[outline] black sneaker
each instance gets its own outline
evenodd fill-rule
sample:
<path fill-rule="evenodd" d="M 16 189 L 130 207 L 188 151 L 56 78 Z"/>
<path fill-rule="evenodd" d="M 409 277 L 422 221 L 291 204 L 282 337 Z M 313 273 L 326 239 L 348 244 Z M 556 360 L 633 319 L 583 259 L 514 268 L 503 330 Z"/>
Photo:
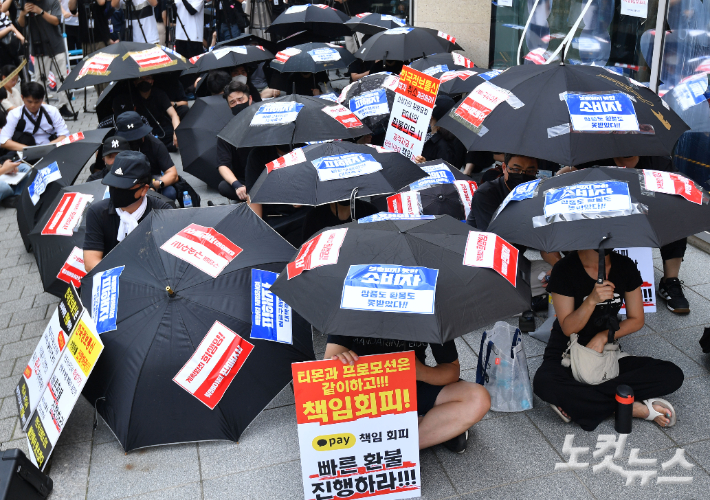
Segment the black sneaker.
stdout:
<path fill-rule="evenodd" d="M 519 328 L 521 332 L 526 333 L 532 332 L 536 330 L 535 316 L 533 311 L 524 311 L 519 318 Z"/>
<path fill-rule="evenodd" d="M 67 105 L 63 105 L 59 110 L 60 113 L 63 118 L 67 119 L 76 120 L 77 116 L 78 116 L 78 112 L 73 112 L 68 109 Z"/>
<path fill-rule="evenodd" d="M 667 308 L 672 312 L 678 314 L 687 314 L 690 312 L 689 303 L 684 295 L 682 287 L 683 282 L 676 278 L 666 278 L 659 283 L 658 291 L 658 295 L 666 301 Z"/>
<path fill-rule="evenodd" d="M 465 452 L 466 450 L 469 432 L 467 429 L 465 432 L 443 443 L 442 443 L 446 448 L 455 453 L 461 454 Z"/>

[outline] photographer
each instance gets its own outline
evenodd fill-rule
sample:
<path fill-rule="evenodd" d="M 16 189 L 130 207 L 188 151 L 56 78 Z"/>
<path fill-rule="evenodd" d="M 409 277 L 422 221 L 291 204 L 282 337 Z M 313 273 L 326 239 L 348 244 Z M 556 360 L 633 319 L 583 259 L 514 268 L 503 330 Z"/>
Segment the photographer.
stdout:
<path fill-rule="evenodd" d="M 158 4 L 158 0 L 111 0 L 111 6 L 115 9 L 122 8 L 127 10 L 126 18 L 131 20 L 132 41 L 156 44 L 160 42 L 156 19 L 155 20 L 154 9 Z"/>
<path fill-rule="evenodd" d="M 168 4 L 174 1 L 177 17 L 175 20 L 175 45 L 176 51 L 188 59 L 203 53 L 204 0 L 169 0 Z"/>
<path fill-rule="evenodd" d="M 249 20 L 244 12 L 242 4 L 245 0 L 219 0 L 217 15 L 219 41 L 229 40 L 237 37 L 242 34 L 249 25 Z"/>
<path fill-rule="evenodd" d="M 50 71 L 62 82 L 66 75 L 67 61 L 64 43 L 59 26 L 62 15 L 61 6 L 59 0 L 36 0 L 32 2 L 26 1 L 22 10 L 18 12 L 17 22 L 21 28 L 28 27 L 31 55 L 35 57 L 35 69 L 32 79 L 37 82 L 42 81 L 45 85 Z M 75 119 L 76 115 L 68 109 L 68 99 L 65 93 L 58 93 L 58 107 L 62 117 Z"/>
<path fill-rule="evenodd" d="M 106 47 L 112 43 L 108 24 L 108 20 L 105 14 L 106 0 L 69 0 L 68 4 L 71 14 L 78 14 L 79 20 L 79 36 L 82 46 L 82 55 L 85 57 L 102 48 Z M 95 85 L 97 96 L 102 92 L 106 85 Z"/>
<path fill-rule="evenodd" d="M 0 12 L 0 65 L 3 66 L 11 64 L 16 66 L 19 62 L 20 45 L 26 40 L 24 38 L 13 24 L 11 20 L 5 12 Z"/>

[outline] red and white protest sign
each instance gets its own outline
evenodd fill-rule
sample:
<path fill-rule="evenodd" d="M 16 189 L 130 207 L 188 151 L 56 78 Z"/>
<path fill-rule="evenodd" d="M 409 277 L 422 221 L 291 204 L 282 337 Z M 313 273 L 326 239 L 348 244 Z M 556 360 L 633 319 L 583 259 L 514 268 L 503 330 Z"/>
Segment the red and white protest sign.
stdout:
<path fill-rule="evenodd" d="M 96 53 L 98 54 L 93 55 L 84 63 L 77 76 L 76 81 L 86 75 L 103 76 L 109 75 L 111 71 L 108 71 L 109 66 L 117 56 L 117 54 Z"/>
<path fill-rule="evenodd" d="M 359 128 L 363 126 L 362 122 L 360 120 L 353 112 L 341 105 L 336 105 L 322 108 L 322 111 L 333 118 L 347 128 Z"/>
<path fill-rule="evenodd" d="M 57 276 L 58 279 L 67 283 L 73 284 L 77 288 L 81 286 L 81 279 L 86 276 L 87 273 L 85 269 L 82 249 L 75 246 L 66 261 L 60 270 Z"/>
<path fill-rule="evenodd" d="M 458 191 L 461 202 L 464 207 L 465 213 L 467 219 L 471 208 L 472 199 L 477 189 L 477 185 L 475 181 L 459 180 L 454 181 L 454 185 Z"/>
<path fill-rule="evenodd" d="M 452 54 L 453 61 L 455 65 L 463 66 L 467 68 L 473 68 L 474 66 L 474 62 L 469 59 L 458 53 L 452 53 L 451 56 Z"/>
<path fill-rule="evenodd" d="M 464 81 L 473 76 L 477 74 L 476 72 L 468 70 L 461 70 L 457 71 L 449 71 L 442 74 L 439 77 L 440 82 L 442 83 L 458 78 Z"/>
<path fill-rule="evenodd" d="M 293 47 L 290 47 L 286 49 L 277 53 L 275 57 L 275 62 L 285 63 L 289 58 L 293 56 L 301 53 L 301 50 Z"/>
<path fill-rule="evenodd" d="M 174 256 L 191 264 L 214 278 L 218 276 L 231 261 L 242 252 L 241 248 L 213 228 L 201 226 L 193 223 L 186 227 L 164 243 L 160 248 Z"/>
<path fill-rule="evenodd" d="M 177 60 L 172 60 L 163 50 L 158 47 L 153 47 L 153 48 L 141 51 L 127 53 L 124 59 L 129 55 L 137 63 L 140 72 L 169 66 L 177 64 Z"/>
<path fill-rule="evenodd" d="M 496 271 L 504 277 L 514 286 L 516 286 L 517 277 L 518 251 L 515 247 L 500 237 L 492 233 L 471 231 L 469 233 L 464 254 L 463 264 L 472 267 L 484 267 L 492 269 Z"/>
<path fill-rule="evenodd" d="M 438 31 L 437 35 L 442 38 L 450 42 L 450 43 L 454 44 L 456 43 L 456 39 L 455 37 L 441 31 Z"/>
<path fill-rule="evenodd" d="M 395 92 L 398 86 L 399 82 L 399 76 L 397 75 L 390 75 L 382 82 L 382 87 L 391 91 Z"/>
<path fill-rule="evenodd" d="M 302 148 L 297 148 L 285 155 L 271 162 L 266 164 L 267 173 L 270 173 L 274 170 L 284 168 L 296 164 L 306 162 L 307 160 L 304 153 Z"/>
<path fill-rule="evenodd" d="M 190 63 L 194 64 L 201 58 L 206 55 L 210 53 L 211 52 L 207 52 L 191 57 L 189 60 Z"/>
<path fill-rule="evenodd" d="M 637 268 L 641 275 L 642 280 L 641 290 L 644 309 L 644 313 L 654 313 L 657 311 L 656 304 L 656 297 L 654 283 L 654 276 L 653 253 L 651 247 L 632 247 L 630 248 L 614 248 L 614 252 L 628 257 L 635 263 Z M 627 315 L 624 302 L 618 314 Z"/>
<path fill-rule="evenodd" d="M 216 320 L 213 325 L 198 346 L 195 352 L 172 380 L 211 409 L 217 405 L 248 357 L 254 346 L 249 342 Z"/>
<path fill-rule="evenodd" d="M 91 195 L 79 193 L 65 193 L 42 231 L 41 235 L 52 235 L 71 236 L 76 226 L 80 221 L 87 204 L 95 198 Z"/>
<path fill-rule="evenodd" d="M 511 96 L 510 92 L 487 81 L 477 86 L 464 100 L 455 110 L 455 114 L 476 128 L 480 127 L 486 117 L 501 103 L 507 100 Z"/>
<path fill-rule="evenodd" d="M 643 170 L 646 189 L 651 191 L 681 196 L 687 200 L 697 204 L 702 204 L 703 193 L 691 180 L 679 174 L 652 170 Z"/>
<path fill-rule="evenodd" d="M 357 14 L 354 16 L 361 19 L 370 15 L 372 15 L 373 14 L 369 12 L 365 12 L 363 13 Z"/>
<path fill-rule="evenodd" d="M 325 265 L 337 264 L 339 252 L 347 232 L 347 228 L 327 230 L 303 244 L 295 260 L 287 265 L 287 279 L 291 279 L 299 275 L 305 270 L 310 270 Z"/>
<path fill-rule="evenodd" d="M 389 197 L 387 198 L 388 210 L 391 213 L 402 213 L 411 216 L 415 216 L 422 215 L 422 207 L 420 193 L 417 191 L 406 191 Z"/>
<path fill-rule="evenodd" d="M 84 132 L 79 132 L 70 135 L 66 137 L 61 141 L 57 143 L 56 142 L 57 147 L 68 144 L 76 142 L 84 139 L 85 137 L 83 133 Z"/>

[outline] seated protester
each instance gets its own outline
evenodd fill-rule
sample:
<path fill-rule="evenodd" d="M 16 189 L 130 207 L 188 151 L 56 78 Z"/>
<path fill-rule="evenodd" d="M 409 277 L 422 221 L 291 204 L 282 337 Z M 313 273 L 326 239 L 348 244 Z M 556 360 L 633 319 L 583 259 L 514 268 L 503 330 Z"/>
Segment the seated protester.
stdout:
<path fill-rule="evenodd" d="M 103 160 L 104 168 L 100 170 L 95 171 L 88 177 L 87 182 L 102 179 L 109 173 L 114 162 L 114 160 L 118 153 L 131 150 L 130 145 L 127 140 L 120 136 L 114 135 L 113 136 L 106 138 L 101 148 L 101 155 Z"/>
<path fill-rule="evenodd" d="M 210 70 L 203 85 L 206 87 L 208 93 L 204 95 L 217 95 L 222 94 L 225 87 L 230 83 L 231 79 L 230 75 L 226 71 L 220 70 Z"/>
<path fill-rule="evenodd" d="M 168 97 L 172 106 L 175 110 L 180 120 L 182 120 L 189 110 L 188 103 L 188 99 L 184 87 L 180 80 L 168 74 L 159 74 L 154 77 L 154 87 L 164 91 Z"/>
<path fill-rule="evenodd" d="M 168 209 L 174 207 L 155 198 L 147 197 L 151 181 L 151 169 L 145 156 L 141 153 L 133 151 L 122 151 L 116 157 L 109 173 L 103 178 L 102 183 L 109 186 L 109 198 L 90 204 L 86 214 L 86 226 L 83 253 L 85 267 L 88 273 L 121 241 L 154 209 Z"/>
<path fill-rule="evenodd" d="M 157 139 L 151 135 L 151 127 L 143 122 L 140 115 L 133 110 L 119 115 L 116 121 L 116 133 L 128 141 L 132 150 L 140 152 L 145 155 L 150 166 L 152 178 L 149 186 L 156 191 L 173 200 L 177 199 L 177 193 L 174 185 L 179 179 L 178 173 L 165 145 Z"/>
<path fill-rule="evenodd" d="M 302 232 L 302 240 L 305 242 L 322 229 L 347 223 L 352 222 L 350 201 L 347 200 L 318 206 L 314 208 L 306 215 Z M 355 199 L 355 216 L 357 219 L 378 213 L 381 211 L 372 204 L 363 200 Z"/>
<path fill-rule="evenodd" d="M 59 142 L 65 138 L 69 133 L 68 129 L 58 109 L 54 107 L 43 103 L 45 92 L 44 88 L 41 84 L 34 82 L 22 84 L 22 92 L 23 106 L 14 109 L 7 114 L 7 122 L 0 132 L 0 146 L 5 149 L 13 151 L 21 151 L 25 146 L 40 145 Z"/>
<path fill-rule="evenodd" d="M 7 92 L 7 96 L 1 100 L 1 104 L 5 111 L 8 112 L 17 107 L 22 107 L 23 102 L 20 90 L 17 86 L 19 79 L 19 73 L 9 80 L 3 87 Z M 0 70 L 0 81 L 5 79 L 17 69 L 14 65 L 5 65 Z"/>
<path fill-rule="evenodd" d="M 280 89 L 286 93 L 291 93 L 300 95 L 315 96 L 321 95 L 320 83 L 324 84 L 329 81 L 326 72 L 320 72 L 316 73 L 292 73 Z"/>
<path fill-rule="evenodd" d="M 217 141 L 217 159 L 218 171 L 223 179 L 218 186 L 218 190 L 221 195 L 231 200 L 239 202 L 247 200 L 247 189 L 245 185 L 245 170 L 250 148 L 236 148 L 218 136 Z M 249 88 L 246 84 L 232 80 L 224 89 L 224 96 L 234 116 L 252 104 L 252 100 L 249 94 Z"/>
<path fill-rule="evenodd" d="M 240 65 L 231 68 L 229 72 L 232 80 L 246 84 L 249 88 L 249 94 L 252 99 L 252 102 L 261 102 L 262 98 L 261 94 L 253 84 L 251 80 L 250 72 L 248 67 L 244 65 Z M 264 97 L 277 97 L 281 92 L 273 89 L 269 89 Z"/>
<path fill-rule="evenodd" d="M 180 123 L 179 117 L 170 100 L 164 91 L 153 86 L 154 81 L 152 76 L 144 76 L 132 81 L 133 85 L 138 91 L 134 97 L 134 103 L 138 112 L 147 118 L 152 128 L 153 135 L 157 136 L 168 148 L 168 151 L 176 152 L 178 143 L 174 131 Z"/>
<path fill-rule="evenodd" d="M 443 160 L 460 170 L 464 165 L 466 151 L 463 145 L 452 133 L 447 130 L 437 126 L 437 122 L 447 114 L 455 105 L 455 101 L 451 98 L 445 95 L 438 96 L 430 119 L 431 137 L 425 142 L 422 152 L 422 156 L 428 160 Z"/>
<path fill-rule="evenodd" d="M 680 368 L 673 363 L 648 357 L 627 356 L 619 359 L 619 376 L 596 385 L 579 382 L 573 377 L 572 369 L 560 364 L 571 333 L 579 334 L 578 343 L 601 354 L 607 343 L 640 330 L 645 325 L 641 287 L 643 280 L 634 262 L 628 257 L 606 250 L 605 262 L 607 279 L 601 284 L 597 283 L 599 256 L 597 250 L 580 250 L 565 257 L 554 266 L 547 289 L 551 293 L 557 317 L 540 367 L 536 372 L 533 383 L 535 394 L 550 405 L 567 422 L 571 420 L 579 424 L 582 429 L 592 432 L 605 419 L 614 414 L 617 406 L 615 397 L 617 387 L 622 384 L 630 386 L 634 392 L 633 417 L 653 420 L 662 427 L 672 426 L 677 417 L 671 405 L 658 397 L 675 392 L 683 383 L 684 375 Z M 619 328 L 610 340 L 608 325 L 609 313 L 615 319 L 624 300 L 626 307 L 626 319 L 619 323 Z"/>
<path fill-rule="evenodd" d="M 245 185 L 248 193 L 250 192 L 261 174 L 266 168 L 266 164 L 271 162 L 282 156 L 286 155 L 292 150 L 290 145 L 278 145 L 276 146 L 270 146 L 256 147 L 252 148 L 248 155 L 245 170 Z M 279 213 L 283 214 L 293 212 L 293 207 L 290 205 L 264 205 L 252 203 L 248 197 L 249 206 L 257 215 L 263 219 L 270 215 Z"/>
<path fill-rule="evenodd" d="M 0 202 L 4 208 L 16 208 L 20 199 L 20 195 L 29 182 L 29 176 L 27 175 L 17 184 L 11 185 L 0 179 Z M 0 169 L 0 175 L 17 173 L 18 172 L 27 172 L 31 169 L 27 164 L 13 161 L 11 157 L 15 157 L 13 153 L 0 157 L 1 164 Z"/>
<path fill-rule="evenodd" d="M 440 443 L 453 452 L 462 453 L 466 450 L 469 428 L 482 419 L 490 408 L 490 397 L 487 391 L 482 385 L 460 380 L 460 367 L 457 350 L 453 339 L 441 345 L 397 340 L 328 335 L 324 359 L 338 359 L 344 364 L 354 365 L 361 355 L 382 354 L 414 350 L 416 358 L 417 409 L 419 416 L 419 448 L 424 449 Z M 432 367 L 426 365 L 426 349 L 430 346 L 437 365 Z"/>

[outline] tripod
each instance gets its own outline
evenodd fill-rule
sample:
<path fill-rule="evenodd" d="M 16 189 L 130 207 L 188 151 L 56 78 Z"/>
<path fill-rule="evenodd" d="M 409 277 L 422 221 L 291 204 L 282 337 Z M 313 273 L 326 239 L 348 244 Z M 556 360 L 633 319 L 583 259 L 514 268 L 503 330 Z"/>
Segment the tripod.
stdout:
<path fill-rule="evenodd" d="M 269 35 L 264 32 L 271 24 L 273 20 L 271 5 L 267 0 L 250 0 L 249 8 L 250 18 L 249 30 L 251 34 L 255 34 L 254 31 L 261 31 L 260 36 L 263 37 Z"/>
<path fill-rule="evenodd" d="M 174 46 L 177 41 L 176 34 L 176 28 L 171 22 L 172 19 L 176 19 L 180 24 L 187 39 L 186 42 L 191 42 L 190 37 L 182 20 L 179 15 L 175 4 L 175 0 L 168 0 L 167 5 L 167 12 L 168 10 L 167 19 L 169 24 L 170 22 L 170 27 L 167 32 L 166 37 L 166 46 L 170 46 L 171 40 Z"/>
<path fill-rule="evenodd" d="M 94 27 L 95 27 L 92 9 L 91 8 L 91 4 L 94 0 L 83 0 L 82 7 L 84 8 L 85 16 L 87 24 L 87 29 L 89 41 L 88 44 L 91 48 L 93 52 L 95 48 L 95 36 Z M 84 87 L 84 104 L 83 111 L 86 113 L 96 113 L 96 111 L 88 109 L 87 102 L 87 87 Z M 89 54 L 81 54 L 85 56 L 83 57 L 88 57 Z M 97 99 L 98 97 L 98 91 L 97 93 Z"/>
<path fill-rule="evenodd" d="M 133 15 L 135 11 L 133 4 L 133 0 L 125 0 L 126 11 L 126 15 L 128 22 L 126 28 L 126 40 L 131 39 L 129 40 L 133 41 Z M 139 28 L 143 36 L 143 40 L 146 41 L 146 38 L 141 21 L 137 18 L 135 19 L 138 23 Z"/>

